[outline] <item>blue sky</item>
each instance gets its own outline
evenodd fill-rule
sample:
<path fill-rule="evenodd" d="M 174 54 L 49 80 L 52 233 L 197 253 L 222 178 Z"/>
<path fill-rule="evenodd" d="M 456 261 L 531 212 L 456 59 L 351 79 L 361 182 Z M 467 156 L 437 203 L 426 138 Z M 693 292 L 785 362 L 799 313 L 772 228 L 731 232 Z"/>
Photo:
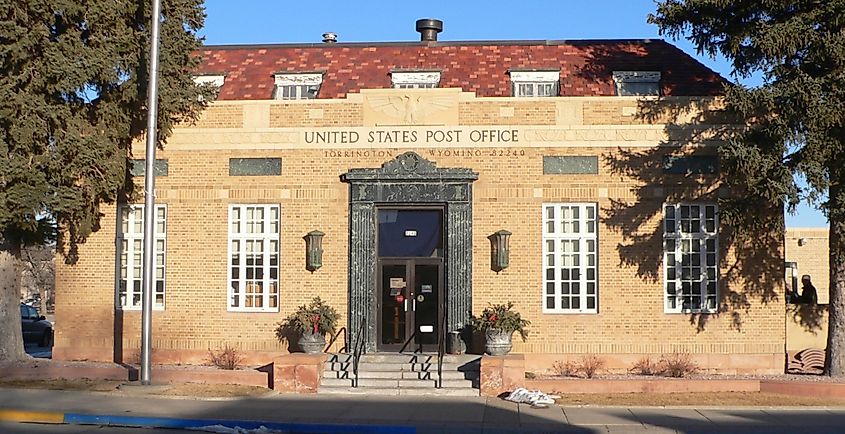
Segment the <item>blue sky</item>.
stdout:
<path fill-rule="evenodd" d="M 419 36 L 413 25 L 418 18 L 436 18 L 444 21 L 444 31 L 440 35 L 440 40 L 564 39 L 660 38 L 656 27 L 647 23 L 647 16 L 656 9 L 653 0 L 603 0 L 581 1 L 564 0 L 480 1 L 437 0 L 395 1 L 346 1 L 326 0 L 314 2 L 294 2 L 263 0 L 206 0 L 207 16 L 205 28 L 202 32 L 207 44 L 320 43 L 322 32 L 336 32 L 339 42 L 406 41 L 418 40 Z M 827 227 L 825 216 L 805 204 L 793 215 L 785 216 L 788 227 Z M 729 64 L 724 60 L 698 55 L 686 39 L 672 42 L 706 65 L 733 81 Z M 753 79 L 746 84 L 755 84 Z"/>

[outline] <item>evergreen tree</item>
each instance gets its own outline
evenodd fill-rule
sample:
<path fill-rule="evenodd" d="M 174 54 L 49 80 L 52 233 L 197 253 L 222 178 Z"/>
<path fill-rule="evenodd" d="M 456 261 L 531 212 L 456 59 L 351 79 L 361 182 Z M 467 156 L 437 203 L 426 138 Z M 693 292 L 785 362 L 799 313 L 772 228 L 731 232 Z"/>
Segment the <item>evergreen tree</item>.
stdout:
<path fill-rule="evenodd" d="M 19 293 L 17 278 L 22 246 L 55 240 L 60 251 L 70 263 L 77 259 L 77 245 L 98 228 L 101 204 L 114 202 L 120 195 L 135 191 L 127 167 L 132 142 L 144 139 L 152 0 L 14 0 L 0 4 L 0 362 L 24 358 L 18 305 Z M 165 0 L 162 5 L 159 75 L 159 147 L 163 144 L 175 124 L 195 119 L 213 89 L 195 85 L 190 73 L 199 60 L 195 54 L 202 44 L 197 34 L 205 19 L 201 0 Z"/>
<path fill-rule="evenodd" d="M 658 25 L 661 33 L 674 38 L 685 37 L 692 41 L 700 53 L 724 55 L 731 62 L 735 77 L 747 77 L 760 72 L 764 83 L 757 87 L 732 86 L 726 90 L 726 105 L 747 122 L 748 128 L 728 138 L 720 151 L 727 178 L 739 181 L 745 192 L 744 199 L 725 208 L 725 220 L 743 231 L 772 230 L 754 225 L 755 205 L 765 202 L 786 205 L 791 211 L 802 200 L 808 200 L 818 205 L 827 216 L 830 226 L 830 305 L 826 371 L 830 376 L 845 377 L 845 152 L 845 0 L 667 0 L 658 2 L 657 12 L 649 17 L 649 21 Z M 796 176 L 806 178 L 807 188 L 795 183 Z"/>

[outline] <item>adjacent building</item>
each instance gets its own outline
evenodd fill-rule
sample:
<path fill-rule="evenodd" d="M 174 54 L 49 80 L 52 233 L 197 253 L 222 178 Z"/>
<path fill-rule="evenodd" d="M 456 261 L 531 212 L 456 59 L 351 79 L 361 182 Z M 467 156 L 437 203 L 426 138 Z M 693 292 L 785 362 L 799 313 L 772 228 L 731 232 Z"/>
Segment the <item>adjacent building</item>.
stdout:
<path fill-rule="evenodd" d="M 341 43 L 330 33 L 322 43 L 204 47 L 197 80 L 219 86 L 219 95 L 195 124 L 178 127 L 156 159 L 156 278 L 153 319 L 153 361 L 202 363 L 209 350 L 234 344 L 256 364 L 292 349 L 275 335 L 275 325 L 296 307 L 318 295 L 341 312 L 344 331 L 333 346 L 337 350 L 361 337 L 369 351 L 399 351 L 404 344 L 427 351 L 447 332 L 458 332 L 470 352 L 479 348 L 468 321 L 490 303 L 512 303 L 531 324 L 527 341 L 515 339 L 513 351 L 526 354 L 526 369 L 539 371 L 588 353 L 602 355 L 611 369 L 627 369 L 641 357 L 688 352 L 705 369 L 724 372 L 780 373 L 784 368 L 783 234 L 762 234 L 753 245 L 736 245 L 719 217 L 720 172 L 712 129 L 725 126 L 719 98 L 726 80 L 663 40 L 503 41 L 438 41 L 439 21 L 421 20 L 419 42 Z M 106 208 L 99 230 L 81 247 L 77 265 L 58 265 L 56 358 L 131 362 L 139 349 L 143 198 L 137 201 Z M 143 182 L 143 143 L 134 148 L 136 183 Z M 751 262 L 749 254 L 764 254 L 773 260 Z"/>

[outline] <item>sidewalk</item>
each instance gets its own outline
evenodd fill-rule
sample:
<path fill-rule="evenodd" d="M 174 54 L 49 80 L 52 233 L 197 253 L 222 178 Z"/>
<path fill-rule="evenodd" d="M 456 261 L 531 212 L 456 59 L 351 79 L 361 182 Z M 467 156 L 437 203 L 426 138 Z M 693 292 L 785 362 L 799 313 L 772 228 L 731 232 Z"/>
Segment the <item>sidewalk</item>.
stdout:
<path fill-rule="evenodd" d="M 791 433 L 841 433 L 845 424 L 845 408 L 792 409 L 788 408 L 744 408 L 740 409 L 696 408 L 551 407 L 538 409 L 493 398 L 471 397 L 389 397 L 354 395 L 273 395 L 260 398 L 221 400 L 180 399 L 86 392 L 19 389 L 0 389 L 0 421 L 66 423 L 173 428 L 214 425 L 249 428 L 263 426 L 288 433 L 450 433 L 615 433 Z"/>

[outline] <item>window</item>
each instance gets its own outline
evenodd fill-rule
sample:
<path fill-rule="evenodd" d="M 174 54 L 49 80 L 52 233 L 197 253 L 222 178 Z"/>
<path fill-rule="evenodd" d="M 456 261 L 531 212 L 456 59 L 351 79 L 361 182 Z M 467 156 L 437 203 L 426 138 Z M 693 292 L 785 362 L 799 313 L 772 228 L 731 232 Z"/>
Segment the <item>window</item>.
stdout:
<path fill-rule="evenodd" d="M 597 313 L 597 221 L 595 204 L 543 204 L 543 270 L 544 300 L 543 311 L 547 313 Z"/>
<path fill-rule="evenodd" d="M 420 71 L 418 72 L 391 72 L 391 78 L 392 84 L 394 88 L 437 88 L 439 85 L 441 72 L 437 71 L 430 71 L 426 72 Z"/>
<path fill-rule="evenodd" d="M 214 86 L 218 88 L 222 87 L 225 81 L 225 75 L 215 74 L 209 74 L 207 75 L 202 75 L 194 76 L 193 79 L 196 84 L 201 85 L 209 84 Z"/>
<path fill-rule="evenodd" d="M 715 312 L 717 308 L 718 292 L 718 222 L 716 205 L 704 204 L 666 204 L 664 208 L 664 265 L 665 311 L 682 313 L 691 312 Z"/>
<path fill-rule="evenodd" d="M 231 205 L 229 211 L 229 236 L 228 309 L 236 311 L 279 312 L 279 261 L 280 207 L 276 205 Z"/>
<path fill-rule="evenodd" d="M 281 73 L 275 75 L 275 82 L 274 99 L 279 100 L 291 100 L 316 99 L 322 80 L 322 73 Z"/>
<path fill-rule="evenodd" d="M 613 71 L 613 78 L 616 88 L 616 92 L 618 96 L 640 96 L 651 95 L 656 96 L 660 95 L 660 85 L 661 73 L 657 71 Z"/>
<path fill-rule="evenodd" d="M 560 74 L 558 70 L 553 71 L 509 71 L 513 87 L 513 95 L 516 97 L 551 97 L 559 95 L 559 78 Z"/>
<path fill-rule="evenodd" d="M 219 74 L 205 74 L 192 77 L 196 85 L 208 85 L 213 86 L 216 90 L 215 95 L 225 83 L 225 75 Z M 203 101 L 204 99 L 203 95 L 199 95 L 198 98 L 199 101 Z"/>
<path fill-rule="evenodd" d="M 144 205 L 131 205 L 121 207 L 119 211 L 119 224 L 117 236 L 118 255 L 117 306 L 123 309 L 142 309 L 142 274 L 144 246 Z M 164 309 L 165 281 L 166 231 L 166 206 L 157 204 L 155 211 L 155 244 L 154 275 L 155 281 L 153 299 L 153 309 Z"/>

